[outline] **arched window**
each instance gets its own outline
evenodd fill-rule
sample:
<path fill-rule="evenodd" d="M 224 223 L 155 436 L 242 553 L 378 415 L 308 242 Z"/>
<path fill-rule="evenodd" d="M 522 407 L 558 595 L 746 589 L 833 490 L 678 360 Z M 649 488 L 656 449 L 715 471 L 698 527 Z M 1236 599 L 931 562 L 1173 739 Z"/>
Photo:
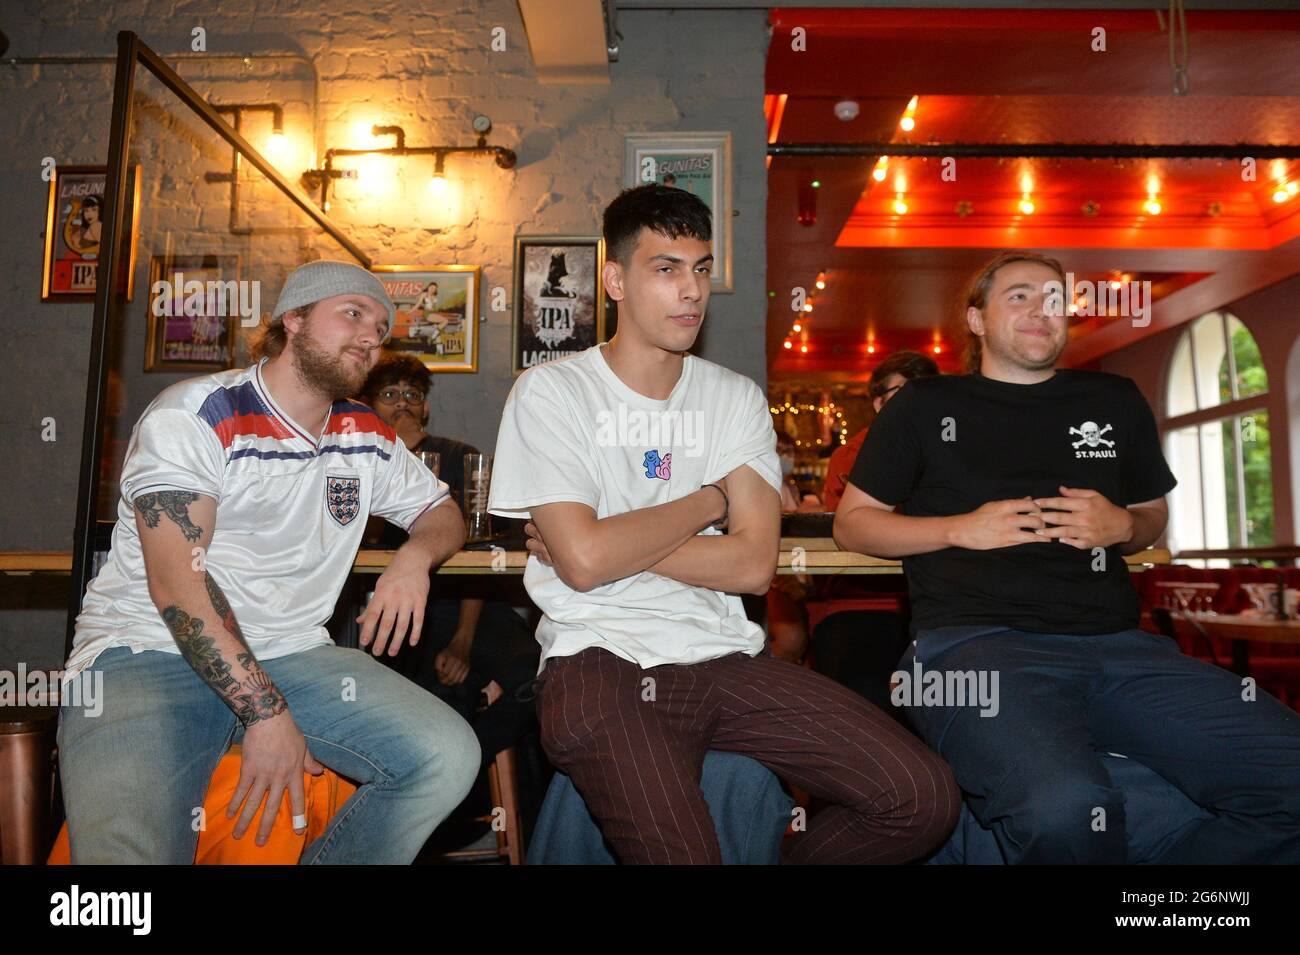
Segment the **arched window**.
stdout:
<path fill-rule="evenodd" d="M 1172 551 L 1271 546 L 1275 542 L 1269 425 L 1265 402 L 1269 383 L 1255 340 L 1243 323 L 1229 312 L 1211 312 L 1193 321 L 1176 344 L 1166 386 L 1165 455 L 1180 484 L 1172 493 L 1169 539 Z"/>

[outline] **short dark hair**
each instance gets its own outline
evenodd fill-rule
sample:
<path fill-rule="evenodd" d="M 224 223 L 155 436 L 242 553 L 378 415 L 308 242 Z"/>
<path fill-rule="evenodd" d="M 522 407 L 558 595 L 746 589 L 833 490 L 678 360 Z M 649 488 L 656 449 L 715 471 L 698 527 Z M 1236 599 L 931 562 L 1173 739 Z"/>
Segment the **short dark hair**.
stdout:
<path fill-rule="evenodd" d="M 1045 266 L 1055 272 L 1064 287 L 1066 280 L 1064 268 L 1057 259 L 1031 251 L 1013 250 L 1001 254 L 983 266 L 971 279 L 963 296 L 960 318 L 964 326 L 966 310 L 971 307 L 984 311 L 995 275 L 1002 267 L 1019 262 L 1029 262 Z M 967 345 L 964 357 L 965 370 L 969 373 L 979 373 L 982 357 L 982 339 L 970 331 L 967 325 Z"/>
<path fill-rule="evenodd" d="M 886 383 L 891 376 L 899 375 L 908 380 L 920 377 L 937 376 L 940 372 L 937 363 L 927 355 L 910 349 L 903 349 L 891 354 L 872 371 L 869 382 L 869 393 L 872 398 L 883 397 L 886 389 Z"/>
<path fill-rule="evenodd" d="M 624 190 L 606 207 L 603 217 L 603 233 L 607 257 L 626 266 L 642 229 L 648 228 L 670 239 L 689 237 L 711 243 L 712 237 L 711 211 L 701 199 L 688 191 L 655 183 L 651 183 Z"/>
<path fill-rule="evenodd" d="M 412 383 L 427 397 L 431 385 L 432 377 L 426 365 L 412 354 L 388 352 L 383 354 L 379 360 L 369 373 L 361 391 L 361 397 L 371 404 L 380 391 L 404 381 Z"/>

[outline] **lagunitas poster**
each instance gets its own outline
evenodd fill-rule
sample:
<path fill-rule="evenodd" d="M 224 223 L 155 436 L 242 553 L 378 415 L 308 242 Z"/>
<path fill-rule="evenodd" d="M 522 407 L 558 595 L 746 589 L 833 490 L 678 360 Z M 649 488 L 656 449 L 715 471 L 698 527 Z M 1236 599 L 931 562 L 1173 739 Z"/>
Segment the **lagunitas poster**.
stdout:
<path fill-rule="evenodd" d="M 413 354 L 421 360 L 431 372 L 477 372 L 479 266 L 445 266 L 437 267 L 377 266 L 371 270 L 381 282 L 395 306 L 396 318 L 386 349 Z"/>
<path fill-rule="evenodd" d="M 105 197 L 107 170 L 102 166 L 57 166 L 50 182 L 43 266 L 42 301 L 92 301 L 95 293 L 100 259 L 105 253 L 102 242 L 105 225 Z M 125 293 L 129 302 L 133 298 L 139 195 L 139 167 L 131 167 L 127 184 L 127 213 L 123 223 L 123 255 L 120 260 L 118 290 Z"/>
<path fill-rule="evenodd" d="M 512 338 L 512 372 L 516 374 L 536 365 L 576 354 L 606 340 L 604 294 L 601 278 L 604 262 L 604 241 L 598 236 L 517 236 L 515 253 L 514 326 Z"/>
<path fill-rule="evenodd" d="M 684 190 L 698 197 L 708 206 L 712 216 L 712 250 L 714 257 L 711 286 L 713 292 L 729 292 L 733 291 L 732 268 L 732 241 L 731 134 L 727 132 L 637 132 L 625 134 L 624 185 L 630 187 L 653 183 Z"/>

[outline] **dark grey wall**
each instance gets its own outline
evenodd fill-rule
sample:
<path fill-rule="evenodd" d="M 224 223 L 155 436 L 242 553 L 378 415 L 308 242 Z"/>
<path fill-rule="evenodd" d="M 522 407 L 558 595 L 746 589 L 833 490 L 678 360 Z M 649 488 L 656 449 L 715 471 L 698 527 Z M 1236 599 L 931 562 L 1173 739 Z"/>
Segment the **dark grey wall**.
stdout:
<path fill-rule="evenodd" d="M 380 264 L 480 264 L 484 269 L 479 373 L 436 376 L 430 429 L 493 449 L 499 414 L 513 380 L 509 371 L 510 315 L 485 308 L 494 285 L 510 289 L 515 233 L 598 233 L 601 209 L 622 186 L 624 132 L 723 129 L 733 135 L 734 293 L 714 295 L 697 353 L 765 383 L 765 130 L 762 103 L 767 40 L 764 10 L 630 11 L 620 14 L 621 55 L 608 86 L 543 86 L 536 82 L 517 5 L 510 0 L 416 4 L 379 0 L 364 7 L 332 0 L 195 4 L 135 0 L 108 5 L 72 0 L 6 16 L 10 57 L 114 54 L 116 30 L 131 29 L 162 54 L 189 51 L 191 28 L 204 26 L 211 61 L 193 55 L 177 62 L 180 73 L 206 96 L 286 103 L 286 123 L 304 132 L 313 125 L 313 78 L 305 63 L 256 57 L 269 51 L 300 51 L 319 71 L 319 96 L 314 123 L 316 146 L 343 145 L 359 115 L 405 126 L 411 145 L 472 141 L 469 118 L 483 112 L 495 121 L 491 141 L 517 149 L 520 164 L 514 171 L 461 167 L 475 194 L 471 212 L 452 229 L 430 229 L 415 216 L 342 199 L 330 215 Z M 11 424 L 0 432 L 0 459 L 7 464 L 6 492 L 0 502 L 0 549 L 70 549 L 92 306 L 42 304 L 39 289 L 47 189 L 40 162 L 51 155 L 61 164 L 104 163 L 112 89 L 112 64 L 0 66 L 0 110 L 9 128 L 0 149 L 0 197 L 9 222 L 0 245 L 0 331 L 0 397 Z M 224 194 L 193 209 L 189 221 L 161 220 L 159 210 L 185 207 L 178 199 L 217 158 L 169 169 L 166 149 L 144 155 L 144 221 L 136 296 L 123 331 L 118 367 L 127 393 L 117 436 L 123 437 L 150 398 L 178 376 L 143 373 L 146 288 L 150 235 L 184 239 L 187 228 L 217 236 L 227 213 Z M 63 645 L 62 582 L 0 577 L 0 665 L 58 666 Z M 508 50 L 494 54 L 488 49 L 493 25 L 507 30 Z M 55 419 L 57 440 L 41 441 L 42 420 Z M 214 58 L 218 54 L 250 54 L 250 66 Z"/>

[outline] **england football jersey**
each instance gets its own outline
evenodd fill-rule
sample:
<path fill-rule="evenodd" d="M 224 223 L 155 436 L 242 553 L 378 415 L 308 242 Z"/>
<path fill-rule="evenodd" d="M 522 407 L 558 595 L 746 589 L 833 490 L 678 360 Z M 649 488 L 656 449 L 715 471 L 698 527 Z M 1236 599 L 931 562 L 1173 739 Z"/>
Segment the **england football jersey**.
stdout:
<path fill-rule="evenodd" d="M 217 500 L 215 527 L 207 554 L 195 553 L 225 593 L 251 650 L 259 659 L 271 659 L 330 642 L 325 626 L 359 547 L 368 514 L 376 514 L 405 529 L 449 494 L 446 487 L 410 453 L 391 427 L 366 406 L 345 400 L 335 402 L 320 435 L 313 439 L 277 405 L 265 385 L 260 365 L 180 382 L 166 389 L 151 403 L 134 428 L 123 467 L 118 515 L 108 559 L 88 588 L 76 623 L 73 649 L 65 673 L 73 676 L 111 646 L 180 653 L 150 596 L 132 502 L 143 493 L 171 490 L 190 491 Z"/>

